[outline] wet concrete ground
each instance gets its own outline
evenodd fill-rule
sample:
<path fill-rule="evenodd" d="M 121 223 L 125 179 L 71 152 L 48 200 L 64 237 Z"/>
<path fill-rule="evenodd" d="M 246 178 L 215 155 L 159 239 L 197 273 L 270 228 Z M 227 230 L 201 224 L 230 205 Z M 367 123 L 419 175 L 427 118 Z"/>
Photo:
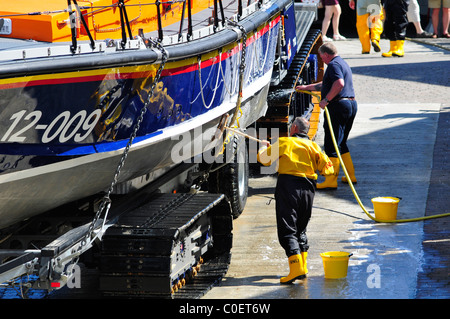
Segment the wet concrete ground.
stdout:
<path fill-rule="evenodd" d="M 280 277 L 289 274 L 287 259 L 277 240 L 273 194 L 276 181 L 276 176 L 261 175 L 256 167 L 250 182 L 250 195 L 245 211 L 235 222 L 233 255 L 229 271 L 220 286 L 213 288 L 203 299 L 345 299 L 373 298 L 378 299 L 450 298 L 449 273 L 450 250 L 443 249 L 430 251 L 423 243 L 426 238 L 434 238 L 433 230 L 436 225 L 448 224 L 448 217 L 416 222 L 392 224 L 376 223 L 367 217 L 357 202 L 348 185 L 340 183 L 337 190 L 317 192 L 307 234 L 310 244 L 307 279 L 287 286 L 278 284 Z M 361 48 L 357 38 L 335 43 L 340 53 L 352 68 L 358 106 L 358 113 L 349 141 L 358 180 L 355 188 L 365 208 L 373 214 L 371 198 L 379 196 L 401 196 L 397 219 L 413 218 L 445 213 L 449 211 L 430 211 L 429 200 L 449 202 L 446 194 L 429 194 L 430 179 L 433 171 L 433 154 L 437 135 L 448 134 L 448 121 L 437 132 L 439 116 L 450 112 L 449 96 L 450 90 L 450 52 L 444 48 L 411 41 L 405 43 L 405 58 L 382 58 L 379 52 L 361 56 Z M 347 276 L 342 279 L 325 279 L 320 252 L 343 251 L 352 253 Z M 436 245 L 448 245 L 450 234 L 449 227 L 441 227 Z M 439 268 L 440 277 L 431 284 L 433 294 L 424 293 L 431 286 L 422 280 Z M 316 141 L 323 146 L 323 130 L 319 129 Z M 382 40 L 382 52 L 387 51 L 389 44 L 387 40 Z M 439 156 L 448 159 L 448 152 L 441 148 Z"/>

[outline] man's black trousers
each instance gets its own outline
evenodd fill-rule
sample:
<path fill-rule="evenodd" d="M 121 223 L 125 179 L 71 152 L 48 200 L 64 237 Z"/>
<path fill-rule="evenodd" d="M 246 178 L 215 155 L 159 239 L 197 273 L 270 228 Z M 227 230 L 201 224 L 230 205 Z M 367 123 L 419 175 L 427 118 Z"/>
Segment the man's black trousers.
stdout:
<path fill-rule="evenodd" d="M 354 100 L 342 100 L 338 101 L 333 101 L 327 106 L 331 120 L 333 129 L 333 132 L 341 154 L 349 153 L 349 149 L 347 145 L 347 140 L 357 113 L 357 102 Z M 325 117 L 323 126 L 324 130 L 324 152 L 330 157 L 338 157 L 331 135 L 327 117 Z"/>
<path fill-rule="evenodd" d="M 306 234 L 306 228 L 311 216 L 312 209 L 315 192 L 315 180 L 284 174 L 279 174 L 275 191 L 276 209 L 276 214 L 278 237 L 280 243 L 286 253 L 287 257 L 307 251 L 309 247 Z"/>
<path fill-rule="evenodd" d="M 384 26 L 384 32 L 386 36 L 390 41 L 405 40 L 406 32 L 409 21 L 408 22 L 407 13 L 409 4 L 409 0 L 384 0 L 384 7 L 386 15 Z"/>

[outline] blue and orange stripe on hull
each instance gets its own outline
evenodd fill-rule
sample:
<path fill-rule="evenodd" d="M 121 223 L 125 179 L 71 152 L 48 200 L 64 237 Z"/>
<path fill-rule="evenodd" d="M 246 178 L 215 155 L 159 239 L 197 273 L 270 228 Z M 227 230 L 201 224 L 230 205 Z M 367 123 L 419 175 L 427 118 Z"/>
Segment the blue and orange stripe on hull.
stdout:
<path fill-rule="evenodd" d="M 1 121 L 4 125 L 0 129 L 0 154 L 13 154 L 51 156 L 81 155 L 119 149 L 125 146 L 137 117 L 148 96 L 148 92 L 159 65 L 152 64 L 29 76 L 0 80 L 0 90 L 17 102 L 16 108 L 3 112 Z M 237 43 L 202 55 L 200 64 L 196 56 L 178 61 L 168 61 L 162 75 L 160 91 L 154 94 L 138 134 L 136 141 L 145 140 L 159 134 L 161 129 L 181 123 L 206 112 L 211 108 L 218 107 L 228 99 L 232 99 L 224 86 L 237 80 L 240 60 L 241 44 Z M 72 140 L 61 143 L 56 140 L 44 143 L 40 136 L 44 132 L 31 129 L 22 134 L 23 143 L 10 143 L 6 133 L 11 127 L 13 119 L 18 117 L 17 113 L 24 104 L 23 121 L 30 112 L 37 111 L 43 113 L 38 123 L 41 127 L 50 126 L 55 118 L 66 112 L 71 113 L 66 122 L 70 122 L 80 110 L 84 110 L 89 114 L 99 107 L 103 113 L 89 139 L 77 143 Z M 273 66 L 273 60 L 264 60 L 253 46 L 257 41 L 261 41 L 261 47 L 269 49 L 269 45 L 275 45 L 277 32 L 271 32 L 280 22 L 279 15 L 247 37 L 248 59 L 258 59 L 266 63 L 258 75 L 254 70 L 246 70 L 246 82 L 250 83 Z M 205 108 L 205 101 L 212 106 Z M 201 71 L 202 86 L 200 83 Z M 109 100 L 105 101 L 109 94 Z M 53 127 L 57 129 L 57 123 Z"/>

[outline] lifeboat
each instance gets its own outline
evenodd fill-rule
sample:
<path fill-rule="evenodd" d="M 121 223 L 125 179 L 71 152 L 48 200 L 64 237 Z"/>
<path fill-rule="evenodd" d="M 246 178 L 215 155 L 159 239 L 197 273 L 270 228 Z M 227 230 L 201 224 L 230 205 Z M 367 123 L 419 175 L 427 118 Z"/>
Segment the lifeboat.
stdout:
<path fill-rule="evenodd" d="M 223 145 L 223 139 L 217 138 L 217 128 L 225 126 L 245 129 L 266 113 L 266 100 L 280 40 L 280 30 L 287 25 L 282 13 L 293 8 L 292 0 L 230 1 L 220 0 L 214 1 L 194 0 L 150 2 L 130 0 L 114 0 L 76 1 L 54 0 L 42 2 L 23 0 L 3 3 L 0 13 L 0 229 L 67 203 L 108 190 L 112 182 L 119 185 L 143 176 L 150 180 L 162 175 L 169 168 L 205 154 Z M 296 42 L 288 39 L 287 47 L 295 53 Z"/>

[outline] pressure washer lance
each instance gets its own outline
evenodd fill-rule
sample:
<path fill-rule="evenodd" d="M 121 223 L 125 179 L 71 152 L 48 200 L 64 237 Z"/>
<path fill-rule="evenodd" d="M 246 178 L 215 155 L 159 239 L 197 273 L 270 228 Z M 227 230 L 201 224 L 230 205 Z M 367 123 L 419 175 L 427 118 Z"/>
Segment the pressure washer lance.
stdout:
<path fill-rule="evenodd" d="M 446 217 L 450 216 L 450 213 L 440 214 L 439 215 L 427 216 L 416 218 L 396 220 L 381 220 L 374 217 L 370 214 L 362 203 L 355 189 L 344 164 L 335 138 L 333 129 L 329 113 L 327 107 L 324 108 L 327 119 L 329 125 L 329 129 L 331 133 L 332 140 L 340 162 L 346 177 L 354 195 L 358 203 L 368 217 L 373 220 L 377 222 L 386 223 L 393 223 L 412 222 L 419 221 L 436 218 Z M 299 90 L 296 92 L 309 94 L 315 96 L 320 102 L 321 96 L 315 93 L 309 91 Z"/>
<path fill-rule="evenodd" d="M 231 128 L 226 126 L 225 129 L 229 130 L 235 133 L 245 137 L 251 140 L 252 140 L 263 143 L 265 142 L 261 140 L 245 133 L 241 131 Z"/>

